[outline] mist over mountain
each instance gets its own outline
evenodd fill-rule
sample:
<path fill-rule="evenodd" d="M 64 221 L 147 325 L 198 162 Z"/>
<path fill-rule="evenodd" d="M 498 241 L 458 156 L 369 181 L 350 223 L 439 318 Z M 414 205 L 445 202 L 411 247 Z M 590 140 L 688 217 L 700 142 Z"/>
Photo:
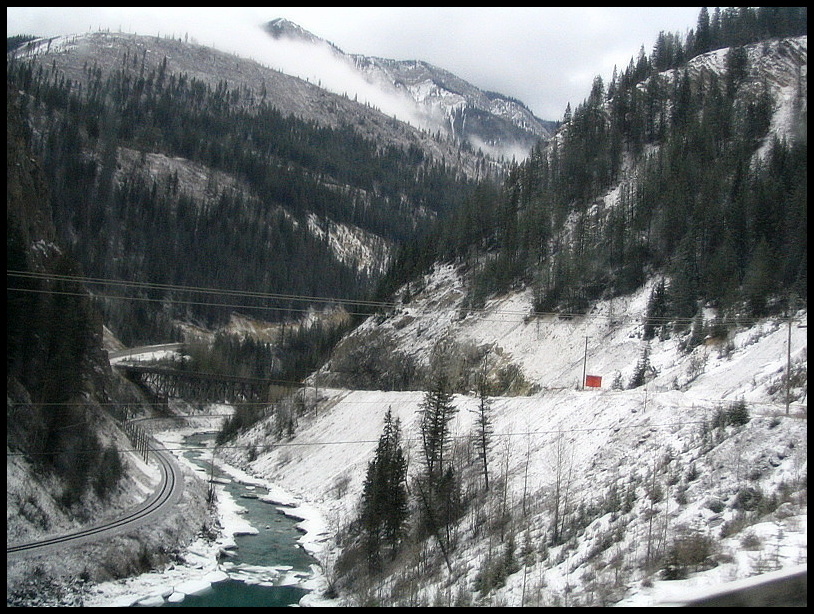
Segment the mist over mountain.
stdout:
<path fill-rule="evenodd" d="M 393 114 L 424 129 L 450 136 L 496 157 L 524 159 L 538 140 L 550 138 L 556 123 L 538 119 L 522 102 L 499 93 L 484 91 L 443 69 L 417 59 L 408 60 L 388 59 L 345 53 L 335 45 L 314 35 L 288 20 L 276 19 L 265 24 L 264 28 L 275 40 L 304 45 L 302 51 L 306 56 L 310 55 L 315 65 L 324 61 L 333 68 L 322 73 L 336 72 L 339 76 L 329 82 L 327 75 L 320 82 L 335 91 L 348 91 L 361 77 L 360 93 L 387 114 Z"/>

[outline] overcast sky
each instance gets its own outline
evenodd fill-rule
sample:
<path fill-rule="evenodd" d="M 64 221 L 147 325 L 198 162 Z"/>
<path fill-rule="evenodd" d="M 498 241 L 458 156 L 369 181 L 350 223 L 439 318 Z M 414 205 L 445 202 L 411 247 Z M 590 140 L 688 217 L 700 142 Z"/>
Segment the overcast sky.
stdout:
<path fill-rule="evenodd" d="M 700 7 L 556 7 L 552 8 L 438 7 L 373 7 L 125 8 L 81 7 L 77 8 L 7 7 L 7 34 L 30 34 L 50 36 L 106 29 L 152 35 L 188 35 L 198 42 L 271 64 L 278 62 L 264 56 L 269 38 L 256 27 L 277 17 L 285 17 L 348 53 L 395 59 L 420 59 L 445 69 L 482 89 L 495 91 L 521 100 L 541 119 L 560 120 L 568 102 L 574 107 L 586 98 L 595 75 L 609 81 L 615 64 L 622 71 L 643 45 L 649 55 L 660 31 L 684 33 L 695 26 Z"/>

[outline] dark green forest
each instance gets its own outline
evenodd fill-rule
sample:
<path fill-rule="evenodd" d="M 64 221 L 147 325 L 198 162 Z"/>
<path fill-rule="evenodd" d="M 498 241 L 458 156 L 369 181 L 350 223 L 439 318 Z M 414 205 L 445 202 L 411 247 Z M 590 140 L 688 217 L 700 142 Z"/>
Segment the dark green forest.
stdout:
<path fill-rule="evenodd" d="M 352 127 L 330 128 L 278 113 L 266 89 L 232 88 L 224 81 L 212 86 L 182 73 L 169 73 L 166 60 L 148 67 L 142 54 L 123 52 L 112 72 L 86 63 L 81 80 L 71 81 L 46 62 L 9 60 L 8 83 L 24 92 L 23 107 L 34 127 L 34 147 L 43 160 L 58 234 L 88 277 L 148 284 L 120 301 L 112 289 L 99 290 L 105 321 L 127 345 L 178 338 L 173 322 L 181 319 L 213 327 L 226 322 L 235 297 L 183 292 L 179 287 L 214 288 L 331 300 L 382 299 L 439 260 L 460 262 L 470 274 L 469 308 L 480 308 L 488 297 L 522 285 L 534 287 L 536 312 L 583 313 L 593 300 L 632 292 L 654 274 L 667 279 L 653 309 L 663 319 L 690 322 L 703 305 L 716 306 L 726 318 L 758 317 L 784 308 L 786 297 L 807 295 L 807 160 L 805 91 L 799 91 L 799 138 L 780 141 L 768 133 L 773 106 L 769 85 L 750 82 L 748 44 L 807 33 L 805 7 L 702 9 L 696 27 L 684 35 L 661 33 L 649 55 L 644 50 L 606 84 L 598 76 L 583 104 L 565 110 L 559 137 L 536 146 L 524 162 L 514 165 L 503 184 L 470 182 L 442 161 L 432 160 L 416 147 L 404 149 L 362 138 Z M 337 261 L 326 241 L 306 229 L 309 213 L 331 222 L 352 224 L 383 237 L 399 249 L 385 278 L 364 275 Z M 240 191 L 213 184 L 205 202 L 187 190 L 176 174 L 156 180 L 148 173 L 147 153 L 183 158 L 234 177 L 249 188 Z M 294 299 L 243 297 L 238 301 L 242 310 L 268 321 L 294 320 L 310 306 Z M 725 73 L 693 74 L 686 65 L 694 56 L 727 47 Z M 120 154 L 123 148 L 140 155 L 137 172 L 122 173 Z M 619 183 L 619 204 L 607 208 L 601 197 Z M 8 46 L 24 45 L 30 37 L 16 37 Z M 756 162 L 759 147 L 768 152 Z"/>
<path fill-rule="evenodd" d="M 98 404 L 109 401 L 112 390 L 103 368 L 108 358 L 102 350 L 102 319 L 91 298 L 79 282 L 71 279 L 79 274 L 78 265 L 52 242 L 55 232 L 48 207 L 48 190 L 44 176 L 28 146 L 29 133 L 20 110 L 19 97 L 10 92 L 7 101 L 7 442 L 10 451 L 24 454 L 38 473 L 55 475 L 63 480 L 61 492 L 56 495 L 58 502 L 67 509 L 78 503 L 90 490 L 103 499 L 111 495 L 124 472 L 123 462 L 115 445 L 106 445 L 97 435 L 98 424 L 110 421 Z M 28 501 L 23 514 L 48 528 L 47 519 L 33 500 Z"/>
<path fill-rule="evenodd" d="M 536 312 L 555 312 L 568 316 L 585 312 L 592 301 L 638 290 L 649 276 L 661 275 L 668 279 L 658 308 L 661 319 L 687 324 L 705 306 L 715 306 L 727 322 L 775 313 L 786 307 L 789 295 L 807 296 L 807 187 L 806 92 L 799 86 L 795 121 L 798 132 L 786 141 L 768 133 L 774 105 L 767 83 L 750 83 L 746 43 L 806 33 L 805 9 L 758 9 L 702 10 L 697 28 L 685 37 L 661 34 L 650 57 L 644 51 L 606 85 L 598 76 L 587 99 L 574 109 L 566 108 L 560 138 L 536 146 L 528 159 L 514 167 L 500 189 L 481 184 L 453 215 L 439 223 L 428 240 L 402 249 L 381 291 L 391 291 L 438 260 L 462 262 L 471 273 L 469 308 L 481 308 L 487 298 L 523 284 L 534 288 Z M 725 74 L 691 72 L 685 63 L 696 55 L 728 45 Z M 607 208 L 602 196 L 619 183 L 619 204 Z M 636 173 L 622 174 L 625 162 L 635 162 Z M 760 159 L 755 154 L 762 146 L 768 152 Z M 778 53 L 789 53 L 781 42 Z"/>
<path fill-rule="evenodd" d="M 356 225 L 397 245 L 409 241 L 432 216 L 443 215 L 459 206 L 472 185 L 445 163 L 431 160 L 415 145 L 405 149 L 364 139 L 350 126 L 329 128 L 276 112 L 266 92 L 228 86 L 224 80 L 214 88 L 185 74 L 168 74 L 166 58 L 157 68 L 146 69 L 143 56 L 124 54 L 117 69 L 105 75 L 99 66 L 85 64 L 83 81 L 72 81 L 56 70 L 30 61 L 9 61 L 8 82 L 25 92 L 25 110 L 37 127 L 34 148 L 42 157 L 52 195 L 53 215 L 63 243 L 71 249 L 88 277 L 165 285 L 217 288 L 320 298 L 351 299 L 366 296 L 375 280 L 337 261 L 326 242 L 307 230 L 307 216 L 312 213 L 327 221 Z M 177 290 L 151 289 L 130 300 L 104 300 L 105 320 L 126 344 L 162 340 L 174 337 L 171 322 L 180 318 L 214 327 L 227 319 L 230 309 L 217 305 L 222 299 L 187 295 Z M 211 185 L 214 197 L 206 204 L 181 185 L 176 174 L 157 181 L 146 172 L 121 173 L 120 147 L 141 152 L 140 164 L 144 168 L 148 151 L 189 160 L 228 174 L 249 187 L 242 191 Z M 242 300 L 244 311 L 270 321 L 299 318 L 304 305 L 287 300 Z"/>

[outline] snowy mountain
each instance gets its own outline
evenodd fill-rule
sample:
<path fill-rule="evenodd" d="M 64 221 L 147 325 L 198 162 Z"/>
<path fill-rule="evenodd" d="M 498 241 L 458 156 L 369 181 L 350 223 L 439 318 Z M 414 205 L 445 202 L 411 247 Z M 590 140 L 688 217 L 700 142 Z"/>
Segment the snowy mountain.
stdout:
<path fill-rule="evenodd" d="M 361 293 L 385 271 L 396 245 L 425 228 L 462 199 L 477 179 L 500 174 L 505 165 L 449 138 L 418 129 L 366 105 L 260 63 L 180 40 L 120 33 L 96 33 L 30 41 L 8 55 L 14 86 L 24 89 L 37 80 L 49 86 L 24 92 L 35 99 L 47 90 L 60 93 L 27 107 L 37 150 L 46 158 L 61 239 L 76 248 L 85 270 L 96 277 L 141 277 L 147 261 L 175 269 L 166 277 L 190 285 L 234 287 L 307 296 L 350 296 Z M 187 265 L 180 267 L 146 246 L 150 240 L 175 245 Z M 48 137 L 66 124 L 78 122 L 69 146 Z M 126 211 L 140 210 L 146 200 L 158 218 L 121 220 Z M 91 216 L 111 229 L 100 234 L 86 225 Z M 65 106 L 71 99 L 82 108 L 79 116 L 67 117 Z M 75 171 L 60 170 L 75 163 L 88 174 L 83 181 Z M 69 199 L 67 184 L 77 180 L 76 193 Z M 99 130 L 106 117 L 119 127 Z M 127 336 L 121 326 L 111 325 L 119 337 Z M 98 207 L 94 216 L 75 214 Z M 111 175 L 96 172 L 105 164 Z"/>
<path fill-rule="evenodd" d="M 421 472 L 420 417 L 424 391 L 350 390 L 331 386 L 332 368 L 340 370 L 341 344 L 332 363 L 312 377 L 302 395 L 307 411 L 299 416 L 294 434 L 275 443 L 268 438 L 279 429 L 271 416 L 240 437 L 226 456 L 234 464 L 276 484 L 321 510 L 335 549 L 319 554 L 349 603 L 538 605 L 644 605 L 675 597 L 689 590 L 806 562 L 807 393 L 805 379 L 807 361 L 806 312 L 798 312 L 790 327 L 780 319 L 766 319 L 685 353 L 679 339 L 642 341 L 642 325 L 650 287 L 628 297 L 599 303 L 587 315 L 566 321 L 553 316 L 528 317 L 533 299 L 527 290 L 490 301 L 483 311 L 460 318 L 465 285 L 454 267 L 446 266 L 427 276 L 409 304 L 399 305 L 387 316 L 370 319 L 342 343 L 359 348 L 378 348 L 377 340 L 387 339 L 388 354 L 427 364 L 442 345 L 466 355 L 486 357 L 494 382 L 521 384 L 529 394 L 491 397 L 494 434 L 489 460 L 495 487 L 485 494 L 471 444 L 479 398 L 473 393 L 456 394 L 453 428 L 455 462 L 472 501 L 456 526 L 451 571 L 446 568 L 432 539 L 401 555 L 368 585 L 353 581 L 333 566 L 341 549 L 354 547 L 346 532 L 357 516 L 365 474 L 388 410 L 401 421 L 411 476 Z M 689 580 L 662 581 L 665 555 L 690 542 L 703 545 L 703 554 L 682 561 Z M 499 564 L 508 542 L 514 544 L 517 567 L 485 591 L 481 574 Z M 571 531 L 564 544 L 549 545 L 556 505 Z M 628 386 L 644 355 L 648 357 L 647 384 L 632 389 Z M 784 379 L 789 338 L 792 375 L 788 415 Z M 601 388 L 581 388 L 582 372 L 602 377 Z M 744 420 L 725 418 L 741 402 L 749 415 Z M 371 356 L 371 363 L 387 359 L 384 353 Z M 249 461 L 245 447 L 257 456 Z"/>
<path fill-rule="evenodd" d="M 551 138 L 554 122 L 541 121 L 520 101 L 498 93 L 484 91 L 443 69 L 419 60 L 395 60 L 345 53 L 335 45 L 318 37 L 286 19 L 276 19 L 265 24 L 264 29 L 279 43 L 301 43 L 300 53 L 331 58 L 331 70 L 322 70 L 318 77 L 321 84 L 337 91 L 352 92 L 359 77 L 365 83 L 359 85 L 359 101 L 370 100 L 382 110 L 432 132 L 441 132 L 495 157 L 523 159 L 538 140 Z M 341 81 L 329 83 L 329 71 L 338 71 L 342 76 Z M 298 57 L 298 64 L 304 63 L 302 57 Z M 354 76 L 346 74 L 350 69 Z"/>
<path fill-rule="evenodd" d="M 98 76 L 106 78 L 122 68 L 126 80 L 134 82 L 146 78 L 163 63 L 166 74 L 184 75 L 185 80 L 197 80 L 213 87 L 223 86 L 245 90 L 248 95 L 240 99 L 237 106 L 244 109 L 266 102 L 285 115 L 291 115 L 329 127 L 352 125 L 357 132 L 367 138 L 403 147 L 416 146 L 436 160 L 446 159 L 471 177 L 494 172 L 473 151 L 460 151 L 459 145 L 420 130 L 366 105 L 348 98 L 346 88 L 336 93 L 309 80 L 281 72 L 281 67 L 272 65 L 276 54 L 271 54 L 262 62 L 225 53 L 214 48 L 177 39 L 124 33 L 95 32 L 68 36 L 35 39 L 9 53 L 8 61 L 30 60 L 36 63 L 48 63 L 75 87 L 87 87 L 89 82 Z M 96 67 L 100 74 L 91 74 L 89 67 Z M 348 78 L 348 74 L 338 74 L 338 78 Z M 126 56 L 129 63 L 121 64 Z"/>
<path fill-rule="evenodd" d="M 533 289 L 519 281 L 472 309 L 472 257 L 441 265 L 397 290 L 392 301 L 337 344 L 329 361 L 309 379 L 298 403 L 279 410 L 239 437 L 227 457 L 247 471 L 279 485 L 323 511 L 331 544 L 319 555 L 344 604 L 562 606 L 650 605 L 683 597 L 693 590 L 807 563 L 807 312 L 740 318 L 739 322 L 691 343 L 692 328 L 676 327 L 648 340 L 644 330 L 653 289 L 661 277 L 652 272 L 634 292 L 607 293 L 578 312 L 543 313 Z M 421 421 L 428 402 L 427 384 L 441 371 L 456 391 L 449 449 L 465 508 L 445 536 L 422 533 L 415 525 L 398 555 L 367 575 L 359 529 L 362 493 L 388 410 L 399 419 L 414 500 L 410 518 L 417 523 L 422 511 L 417 495 L 425 462 Z M 769 134 L 797 138 L 805 107 L 805 36 L 744 47 L 750 68 L 742 83 L 771 96 Z M 476 447 L 479 376 L 486 374 L 491 387 L 492 445 L 487 456 L 493 487 L 485 491 Z M 658 75 L 671 88 L 682 78 L 710 84 L 726 75 L 725 51 L 700 54 L 683 69 Z M 622 206 L 624 180 L 634 182 L 640 169 L 628 155 L 617 183 L 588 204 L 589 228 L 601 227 L 603 215 Z M 712 304 L 699 310 L 700 320 L 709 324 L 719 315 Z M 568 244 L 577 225 L 567 219 L 558 238 Z M 520 194 L 535 178 L 517 180 Z M 588 374 L 601 386 L 582 387 Z M 758 140 L 754 163 L 762 158 Z"/>
<path fill-rule="evenodd" d="M 709 84 L 724 83 L 730 55 L 716 50 L 628 89 L 639 111 L 646 108 L 638 94 L 652 95 L 654 121 L 641 131 L 641 159 L 628 146 L 612 182 L 585 175 L 602 188 L 595 194 L 575 182 L 562 202 L 535 197 L 547 159 L 539 148 L 505 185 L 506 198 L 473 201 L 473 210 L 451 220 L 472 223 L 462 249 L 375 303 L 379 310 L 344 337 L 294 396 L 264 408 L 261 419 L 222 448 L 222 459 L 286 491 L 277 502 L 318 510 L 302 542 L 318 559 L 339 605 L 631 606 L 656 604 L 704 587 L 807 563 L 807 311 L 802 302 L 761 293 L 765 314 L 738 314 L 718 327 L 721 304 L 696 300 L 697 318 L 655 318 L 664 325 L 656 336 L 646 335 L 654 289 L 669 272 L 636 260 L 643 279 L 629 274 L 625 287 L 595 284 L 571 309 L 541 309 L 540 299 L 557 287 L 569 299 L 580 282 L 531 286 L 521 274 L 471 300 L 476 272 L 503 274 L 499 250 L 529 238 L 555 208 L 558 226 L 537 238 L 539 270 L 596 273 L 610 221 L 621 227 L 618 257 L 630 246 L 660 247 L 652 227 L 673 238 L 673 210 L 665 206 L 667 184 L 647 204 L 662 207 L 654 222 L 635 229 L 631 192 L 642 185 L 645 158 L 667 148 L 654 136 L 672 114 L 682 78 L 698 101 Z M 351 56 L 289 22 L 267 23 L 270 40 L 317 51 L 315 59 L 331 57 L 341 82 L 366 84 L 366 96 L 331 94 L 332 84 L 296 79 L 257 64 L 175 40 L 104 34 L 37 42 L 25 52 L 40 61 L 41 72 L 20 70 L 20 83 L 55 75 L 31 90 L 49 94 L 31 109 L 64 99 L 95 104 L 104 86 L 124 118 L 164 97 L 179 93 L 215 116 L 221 100 L 237 100 L 228 113 L 237 115 L 259 97 L 275 97 L 280 109 L 332 128 L 327 143 L 347 125 L 374 139 L 442 160 L 461 160 L 461 173 L 482 177 L 483 162 L 459 141 L 505 146 L 509 119 L 496 120 L 492 104 L 524 123 L 521 104 L 482 92 L 427 64 Z M 218 240 L 209 256 L 233 244 L 245 248 L 254 229 L 290 228 L 317 239 L 318 247 L 361 274 L 390 250 L 379 236 L 349 222 L 361 211 L 430 219 L 434 214 L 400 198 L 374 200 L 386 186 L 343 183 L 330 173 L 273 156 L 271 165 L 237 172 L 212 139 L 205 148 L 190 145 L 194 122 L 175 142 L 174 122 L 135 128 L 122 143 L 106 142 L 97 122 L 72 131 L 60 107 L 31 121 L 40 143 L 53 140 L 52 160 L 69 157 L 72 140 L 93 133 L 87 153 L 72 160 L 74 169 L 92 168 L 95 189 L 84 200 L 95 204 L 106 179 L 122 187 L 115 196 L 140 195 L 126 211 L 130 219 L 165 208 L 180 230 L 190 219 Z M 796 138 L 804 128 L 807 38 L 799 37 L 750 45 L 746 51 L 751 72 L 730 87 L 756 90 L 738 101 L 739 119 L 768 111 L 767 128 L 750 141 L 739 182 L 762 161 L 772 136 Z M 362 495 L 388 410 L 399 420 L 411 494 L 409 531 L 396 555 L 370 571 L 359 530 Z M 421 478 L 426 464 L 425 436 L 420 427 L 432 379 L 440 373 L 451 384 L 451 414 L 447 463 L 457 482 L 454 519 L 442 532 L 422 524 Z M 146 251 L 158 254 L 152 268 L 170 260 L 172 274 L 200 263 L 206 274 L 196 287 L 230 286 L 238 275 L 255 291 L 257 256 L 211 268 L 203 255 L 180 267 L 169 241 Z M 611 116 L 604 93 L 553 140 L 575 174 L 593 164 L 598 145 L 566 151 L 568 137 Z M 120 263 L 147 240 L 118 235 L 109 221 L 101 234 L 116 238 L 98 261 Z M 264 201 L 276 178 L 310 195 L 295 215 L 289 201 Z M 475 439 L 479 409 L 489 414 L 488 489 Z M 230 135 L 233 152 L 263 148 L 256 129 Z M 505 224 L 492 234 L 479 232 L 488 206 L 520 224 Z M 329 216 L 330 194 L 349 198 L 342 224 Z M 247 219 L 247 230 L 229 235 L 228 224 L 248 211 L 275 215 Z M 74 222 L 99 229 L 96 208 Z M 390 119 L 401 108 L 421 130 Z M 697 115 L 708 120 L 724 105 L 707 105 Z M 707 176 L 707 194 L 731 179 L 721 174 L 717 185 Z M 324 269 L 315 266 L 321 291 L 327 283 Z M 699 238 L 712 239 L 712 215 Z M 428 120 L 444 135 L 438 139 L 425 129 Z M 223 165 L 208 167 L 200 161 L 209 155 Z M 759 282 L 778 273 L 763 266 Z M 805 288 L 805 267 L 795 282 Z M 258 175 L 269 183 L 245 184 Z"/>

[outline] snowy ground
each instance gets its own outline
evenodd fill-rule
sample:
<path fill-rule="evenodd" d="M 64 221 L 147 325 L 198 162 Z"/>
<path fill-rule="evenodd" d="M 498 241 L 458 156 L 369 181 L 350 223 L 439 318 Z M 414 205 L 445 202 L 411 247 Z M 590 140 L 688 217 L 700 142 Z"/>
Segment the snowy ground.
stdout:
<path fill-rule="evenodd" d="M 696 527 L 713 533 L 735 516 L 731 508 L 719 514 L 704 506 L 710 494 L 730 502 L 741 484 L 760 484 L 767 492 L 775 482 L 797 479 L 806 471 L 806 422 L 797 418 L 782 418 L 780 426 L 770 427 L 772 418 L 756 417 L 739 433 L 730 435 L 713 453 L 702 456 L 695 444 L 698 425 L 706 410 L 686 408 L 677 416 L 677 394 L 652 395 L 648 410 L 641 410 L 641 399 L 623 399 L 625 393 L 564 391 L 528 398 L 495 400 L 495 423 L 501 425 L 495 448 L 496 474 L 507 468 L 512 478 L 511 497 L 517 507 L 523 497 L 523 481 L 528 480 L 529 506 L 539 512 L 525 524 L 534 531 L 544 531 L 546 514 L 543 501 L 556 467 L 555 450 L 560 437 L 566 438 L 569 474 L 573 473 L 573 491 L 601 496 L 610 483 L 632 479 L 644 484 L 651 465 L 663 466 L 665 455 L 674 457 L 658 478 L 661 484 L 697 463 L 702 476 L 687 488 L 689 503 L 680 506 L 668 490 L 667 502 L 658 506 L 659 525 Z M 353 392 L 323 391 L 334 404 L 318 420 L 302 429 L 292 443 L 254 462 L 252 470 L 281 483 L 322 509 L 331 527 L 343 527 L 355 514 L 366 466 L 381 430 L 384 411 L 390 408 L 404 423 L 413 468 L 417 465 L 418 441 L 415 420 L 423 392 Z M 761 547 L 754 551 L 742 549 L 743 532 L 721 542 L 723 552 L 731 552 L 734 560 L 684 581 L 646 583 L 633 589 L 628 605 L 648 605 L 687 594 L 688 588 L 706 586 L 751 575 L 759 571 L 805 563 L 807 555 L 806 508 L 791 508 L 747 529 Z M 578 564 L 567 564 L 531 573 L 544 575 L 550 593 L 563 592 L 579 577 Z M 630 521 L 629 536 L 614 548 L 641 557 L 646 525 Z M 458 433 L 468 432 L 476 399 L 458 396 Z M 611 514 L 588 526 L 587 535 L 598 539 L 612 528 Z M 777 463 L 778 467 L 758 480 L 749 482 L 748 470 Z M 586 557 L 592 546 L 588 538 L 572 555 L 575 562 Z M 509 605 L 520 605 L 516 587 L 505 598 Z M 477 559 L 478 545 L 473 543 L 471 555 L 461 557 Z M 613 413 L 606 412 L 609 403 L 616 405 Z M 684 485 L 680 482 L 673 487 L 673 493 Z"/>
<path fill-rule="evenodd" d="M 807 473 L 806 388 L 793 390 L 794 401 L 785 415 L 783 379 L 790 331 L 792 367 L 802 370 L 807 364 L 806 312 L 799 312 L 791 330 L 782 321 L 766 320 L 732 334 L 725 344 L 699 346 L 690 354 L 679 351 L 677 338 L 648 344 L 652 375 L 645 387 L 624 389 L 642 355 L 641 321 L 650 288 L 632 297 L 598 305 L 588 316 L 563 322 L 554 317 L 528 318 L 531 297 L 525 292 L 493 303 L 483 312 L 461 319 L 457 307 L 460 296 L 452 269 L 441 269 L 428 281 L 426 293 L 379 326 L 390 326 L 403 351 L 426 358 L 434 342 L 445 336 L 495 347 L 541 389 L 531 396 L 493 398 L 495 433 L 491 464 L 495 475 L 507 475 L 519 545 L 527 531 L 535 544 L 543 542 L 551 520 L 551 491 L 556 472 L 567 477 L 573 515 L 578 505 L 601 505 L 611 486 L 634 489 L 635 503 L 630 513 L 612 512 L 593 519 L 574 542 L 548 550 L 548 557 L 515 574 L 481 602 L 499 605 L 600 603 L 607 585 L 629 605 L 648 605 L 686 593 L 688 587 L 705 586 L 807 562 L 805 477 Z M 420 470 L 417 415 L 424 392 L 351 391 L 319 388 L 320 401 L 311 414 L 301 418 L 294 438 L 269 446 L 270 425 L 261 423 L 239 440 L 247 446 L 256 445 L 261 454 L 249 464 L 242 449 L 233 450 L 230 459 L 319 508 L 332 531 L 347 525 L 356 512 L 364 476 L 389 408 L 401 421 L 412 472 Z M 707 535 L 717 543 L 716 567 L 681 581 L 661 581 L 657 573 L 642 569 L 647 547 L 662 553 L 674 539 L 687 533 Z M 485 543 L 472 527 L 484 519 L 472 511 L 462 520 L 455 564 L 467 591 L 487 555 Z M 792 499 L 752 526 L 739 527 L 738 494 L 751 487 L 766 496 Z M 455 436 L 463 441 L 472 431 L 477 400 L 473 395 L 456 395 Z M 715 413 L 741 399 L 748 404 L 749 424 L 711 429 Z M 583 370 L 604 377 L 601 389 L 583 389 L 579 386 Z M 432 601 L 443 577 L 428 577 L 425 601 Z M 661 497 L 647 495 L 652 483 L 660 488 Z M 375 327 L 372 320 L 361 327 L 358 334 Z"/>
<path fill-rule="evenodd" d="M 641 321 L 650 288 L 628 298 L 599 304 L 585 317 L 565 321 L 552 317 L 528 318 L 531 296 L 523 292 L 492 303 L 482 312 L 461 318 L 458 306 L 463 293 L 452 268 L 441 268 L 428 280 L 424 293 L 384 322 L 364 324 L 356 334 L 389 326 L 401 350 L 427 361 L 435 341 L 445 337 L 491 347 L 494 353 L 517 367 L 540 390 L 534 395 L 491 399 L 495 432 L 491 463 L 493 475 L 508 478 L 507 498 L 513 513 L 516 544 L 522 544 L 526 534 L 539 546 L 550 528 L 552 484 L 557 474 L 565 476 L 570 494 L 568 513 L 575 514 L 578 504 L 600 505 L 613 485 L 635 492 L 631 512 L 610 511 L 592 519 L 573 542 L 552 548 L 487 595 L 475 595 L 471 582 L 489 556 L 487 543 L 474 527 L 488 518 L 493 500 L 481 500 L 483 510 L 471 510 L 462 521 L 455 555 L 456 589 L 468 592 L 475 605 L 591 605 L 648 606 L 685 597 L 694 590 L 807 563 L 807 443 L 806 388 L 793 388 L 789 415 L 785 411 L 783 378 L 789 356 L 795 370 L 807 368 L 807 312 L 799 312 L 791 328 L 780 320 L 765 320 L 735 332 L 725 343 L 703 344 L 690 353 L 680 351 L 677 338 L 646 343 L 641 340 Z M 302 545 L 322 563 L 307 586 L 314 589 L 301 605 L 348 605 L 354 600 L 322 601 L 338 552 L 332 539 L 356 514 L 364 476 L 389 408 L 401 422 L 412 474 L 420 469 L 417 418 L 424 392 L 355 391 L 320 387 L 306 390 L 312 401 L 312 413 L 301 417 L 294 437 L 275 443 L 270 423 L 261 423 L 240 438 L 238 446 L 223 454 L 235 479 L 268 487 L 271 499 L 302 520 Z M 156 596 L 192 592 L 226 577 L 216 561 L 218 549 L 230 547 L 233 533 L 249 530 L 231 498 L 220 496 L 219 516 L 224 535 L 213 543 L 195 543 L 186 557 L 188 564 L 125 581 L 107 583 L 87 605 L 118 605 Z M 658 572 L 643 565 L 649 548 L 662 552 L 678 535 L 701 534 L 715 539 L 715 566 L 680 580 L 663 580 Z M 739 526 L 738 495 L 749 488 L 785 501 L 770 513 Z M 452 431 L 462 443 L 472 433 L 476 396 L 461 394 L 454 397 L 458 410 Z M 746 401 L 751 420 L 744 426 L 710 427 L 714 414 L 734 401 Z M 652 370 L 647 386 L 625 389 L 647 344 Z M 438 602 L 445 571 L 427 575 L 420 598 L 425 603 Z M 603 377 L 601 389 L 581 389 L 582 371 Z M 256 445 L 258 457 L 249 464 L 245 449 Z M 167 443 L 177 443 L 183 433 L 162 436 Z M 662 491 L 660 498 L 648 494 L 654 484 Z M 387 600 L 386 581 L 378 591 Z"/>

